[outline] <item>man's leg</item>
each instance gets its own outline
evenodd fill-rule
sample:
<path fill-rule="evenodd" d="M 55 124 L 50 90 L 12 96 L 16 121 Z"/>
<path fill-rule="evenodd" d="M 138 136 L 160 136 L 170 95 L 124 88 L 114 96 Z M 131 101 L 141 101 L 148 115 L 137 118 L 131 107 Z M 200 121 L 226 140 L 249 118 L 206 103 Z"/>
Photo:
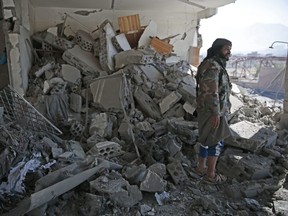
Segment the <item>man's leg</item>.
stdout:
<path fill-rule="evenodd" d="M 203 172 L 206 168 L 206 161 L 208 154 L 208 147 L 206 146 L 200 145 L 200 148 L 198 158 L 198 164 L 197 169 L 199 172 Z"/>
<path fill-rule="evenodd" d="M 211 178 L 214 178 L 215 176 L 216 165 L 217 163 L 218 157 L 212 156 L 208 156 L 207 161 L 207 167 L 208 165 L 207 172 L 207 176 Z"/>
<path fill-rule="evenodd" d="M 211 178 L 213 178 L 215 177 L 215 173 L 217 161 L 223 147 L 223 142 L 219 142 L 219 143 L 213 146 L 208 148 L 208 152 L 207 165 L 208 166 L 207 171 L 207 176 Z"/>

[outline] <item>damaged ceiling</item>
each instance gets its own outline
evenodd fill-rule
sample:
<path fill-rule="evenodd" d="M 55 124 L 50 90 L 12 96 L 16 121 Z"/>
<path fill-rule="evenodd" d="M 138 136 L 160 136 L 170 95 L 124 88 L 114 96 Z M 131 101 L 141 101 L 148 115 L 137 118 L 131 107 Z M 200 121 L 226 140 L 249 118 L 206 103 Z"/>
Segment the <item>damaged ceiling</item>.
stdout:
<path fill-rule="evenodd" d="M 231 3 L 233 3 L 237 0 L 216 0 L 218 1 L 210 0 L 156 0 L 158 1 L 152 0 L 99 0 L 95 1 L 87 0 L 82 0 L 81 2 L 76 0 L 65 0 L 61 1 L 53 0 L 48 1 L 38 0 L 30 0 L 33 6 L 38 7 L 51 7 L 80 8 L 84 8 L 88 9 L 95 8 L 93 9 L 114 10 L 120 10 L 135 11 L 133 12 L 148 10 L 146 11 L 153 10 L 159 10 L 159 9 L 167 11 L 185 11 L 185 9 L 189 10 L 191 8 L 199 11 L 208 8 L 216 8 Z"/>

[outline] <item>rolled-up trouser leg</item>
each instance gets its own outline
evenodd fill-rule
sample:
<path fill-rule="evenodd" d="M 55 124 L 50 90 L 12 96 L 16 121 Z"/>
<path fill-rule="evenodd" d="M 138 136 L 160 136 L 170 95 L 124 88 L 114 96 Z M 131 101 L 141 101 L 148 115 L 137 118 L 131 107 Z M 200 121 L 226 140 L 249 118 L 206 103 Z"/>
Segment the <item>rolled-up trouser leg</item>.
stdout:
<path fill-rule="evenodd" d="M 200 147 L 199 152 L 199 156 L 203 158 L 206 158 L 208 155 L 208 146 L 205 146 L 201 144 Z"/>
<path fill-rule="evenodd" d="M 220 141 L 219 143 L 213 146 L 209 147 L 208 146 L 207 153 L 208 151 L 208 156 L 212 156 L 217 157 L 219 156 L 224 145 L 223 141 Z"/>

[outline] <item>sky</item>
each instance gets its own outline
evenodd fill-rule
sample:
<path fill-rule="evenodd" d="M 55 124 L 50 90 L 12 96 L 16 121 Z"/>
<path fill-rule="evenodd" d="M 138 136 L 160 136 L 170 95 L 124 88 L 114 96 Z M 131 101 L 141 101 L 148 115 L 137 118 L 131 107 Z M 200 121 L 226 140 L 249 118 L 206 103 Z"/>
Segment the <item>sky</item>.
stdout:
<path fill-rule="evenodd" d="M 277 47 L 281 48 L 285 51 L 287 44 L 276 43 L 273 50 L 271 49 L 267 49 L 272 43 L 272 42 L 277 40 L 288 42 L 288 0 L 235 0 L 237 2 L 218 8 L 218 13 L 212 17 L 207 19 L 201 19 L 199 32 L 202 36 L 203 42 L 203 46 L 200 52 L 206 55 L 206 52 L 216 38 L 221 37 L 226 38 L 232 41 L 232 51 L 239 52 L 260 51 L 265 50 L 273 53 L 277 51 Z M 262 31 L 262 28 L 259 32 L 259 36 L 256 29 L 251 29 L 251 26 L 256 24 L 279 24 L 283 25 L 276 28 L 271 32 L 270 26 L 268 25 L 266 30 Z M 287 31 L 283 31 L 287 26 Z"/>

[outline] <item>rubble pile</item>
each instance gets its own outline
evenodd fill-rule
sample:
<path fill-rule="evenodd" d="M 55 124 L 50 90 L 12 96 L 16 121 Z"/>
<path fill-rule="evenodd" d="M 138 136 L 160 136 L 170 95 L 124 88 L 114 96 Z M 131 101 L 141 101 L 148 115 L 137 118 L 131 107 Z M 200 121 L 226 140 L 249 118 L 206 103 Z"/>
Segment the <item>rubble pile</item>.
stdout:
<path fill-rule="evenodd" d="M 186 61 L 174 61 L 173 55 L 166 50 L 161 53 L 161 46 L 164 41 L 157 45 L 157 40 L 153 40 L 154 47 L 148 43 L 144 46 L 135 47 L 124 33 L 117 33 L 109 21 L 105 21 L 99 26 L 97 38 L 93 38 L 89 33 L 79 30 L 72 38 L 64 35 L 54 34 L 49 31 L 39 32 L 33 35 L 34 47 L 42 47 L 36 56 L 37 62 L 29 73 L 29 87 L 24 98 L 31 104 L 63 133 L 54 134 L 25 127 L 25 122 L 10 121 L 6 118 L 1 122 L 0 149 L 1 180 L 0 191 L 0 214 L 7 215 L 156 215 L 263 215 L 284 214 L 288 213 L 287 183 L 286 176 L 288 168 L 288 131 L 276 129 L 277 117 L 281 111 L 234 91 L 231 96 L 232 110 L 229 120 L 234 136 L 225 142 L 225 148 L 217 166 L 218 170 L 229 178 L 223 185 L 209 185 L 193 172 L 197 160 L 198 136 L 198 128 L 196 120 L 195 81 L 193 68 Z M 1 118 L 5 118 L 5 112 L 1 112 Z M 148 34 L 142 29 L 143 36 Z"/>

